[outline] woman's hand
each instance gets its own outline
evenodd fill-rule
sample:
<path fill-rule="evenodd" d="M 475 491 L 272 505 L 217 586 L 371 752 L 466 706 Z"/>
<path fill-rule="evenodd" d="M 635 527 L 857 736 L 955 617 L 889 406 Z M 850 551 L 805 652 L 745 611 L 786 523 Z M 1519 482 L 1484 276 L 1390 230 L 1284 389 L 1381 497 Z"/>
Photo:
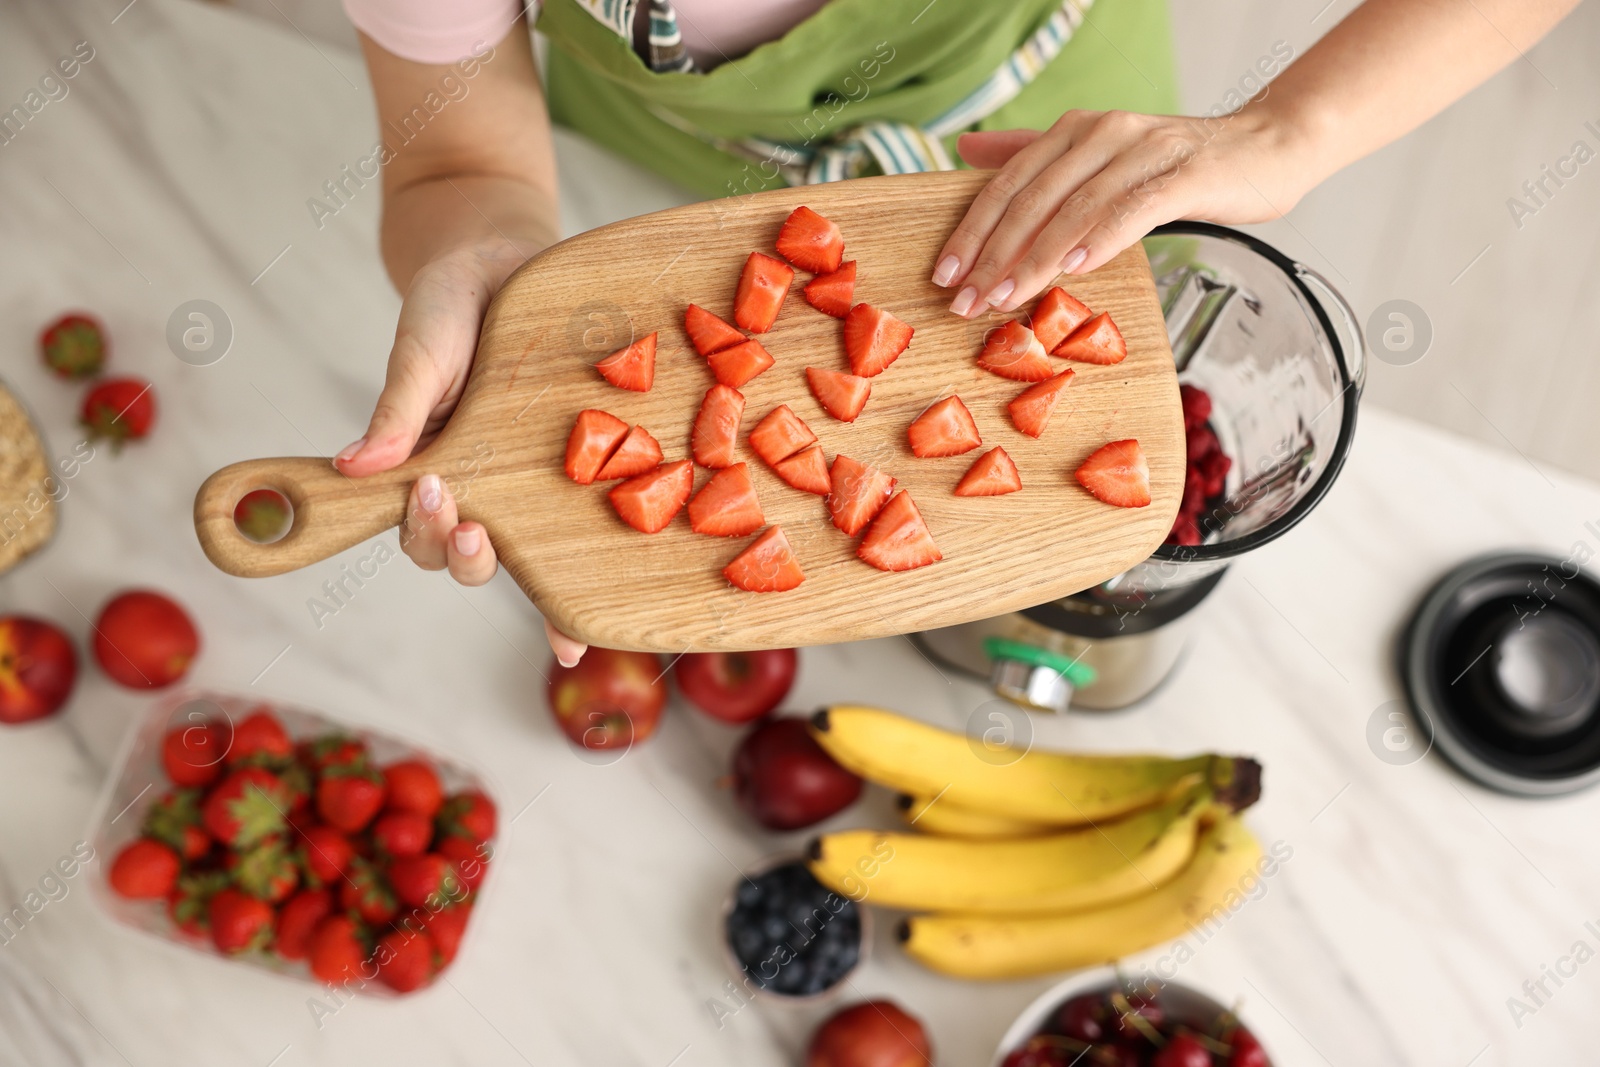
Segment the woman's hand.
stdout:
<path fill-rule="evenodd" d="M 1225 223 L 1259 222 L 1277 218 L 1294 205 L 1311 183 L 1288 135 L 1260 111 L 1248 110 L 1215 118 L 1146 115 L 1123 112 L 1069 111 L 1047 131 L 1015 130 L 965 134 L 957 143 L 962 159 L 975 168 L 998 168 L 940 252 L 933 281 L 943 287 L 960 286 L 950 310 L 969 319 L 992 308 L 1008 313 L 1035 296 L 1060 273 L 1080 274 L 1097 268 L 1159 224 L 1177 219 L 1203 219 Z"/>

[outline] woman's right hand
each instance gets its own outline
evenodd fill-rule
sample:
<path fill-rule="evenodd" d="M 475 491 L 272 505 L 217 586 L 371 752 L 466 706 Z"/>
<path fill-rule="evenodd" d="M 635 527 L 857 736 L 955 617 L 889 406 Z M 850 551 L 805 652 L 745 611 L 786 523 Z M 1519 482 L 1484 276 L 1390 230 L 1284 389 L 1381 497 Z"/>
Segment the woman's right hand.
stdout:
<path fill-rule="evenodd" d="M 367 476 L 397 466 L 434 439 L 458 403 L 470 374 L 484 314 L 493 295 L 525 258 L 507 242 L 499 239 L 442 253 L 417 270 L 404 297 L 383 388 L 365 434 L 334 457 L 335 467 L 350 478 Z M 436 473 L 427 473 L 413 485 L 399 539 L 403 553 L 426 570 L 447 570 L 455 580 L 470 587 L 485 584 L 497 571 L 496 553 L 481 523 L 460 521 L 450 485 Z M 546 634 L 559 662 L 569 666 L 576 663 L 587 647 L 545 622 Z"/>

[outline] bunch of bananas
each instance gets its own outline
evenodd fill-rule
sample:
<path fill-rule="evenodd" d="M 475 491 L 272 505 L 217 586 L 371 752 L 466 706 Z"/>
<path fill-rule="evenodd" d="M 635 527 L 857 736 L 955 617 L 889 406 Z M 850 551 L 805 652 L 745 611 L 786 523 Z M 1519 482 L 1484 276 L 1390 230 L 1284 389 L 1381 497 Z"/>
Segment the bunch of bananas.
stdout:
<path fill-rule="evenodd" d="M 1192 757 L 1078 755 L 1030 750 L 980 759 L 966 737 L 875 708 L 836 705 L 816 713 L 809 726 L 814 737 L 840 764 L 863 777 L 901 792 L 901 810 L 919 832 L 847 831 L 820 836 L 809 846 L 809 868 L 823 884 L 855 899 L 917 912 L 900 927 L 906 953 L 933 970 L 968 978 L 1010 978 L 1101 964 L 1174 938 L 1210 918 L 1256 869 L 1261 848 L 1236 815 L 1259 797 L 1261 765 L 1248 758 L 1208 754 Z"/>

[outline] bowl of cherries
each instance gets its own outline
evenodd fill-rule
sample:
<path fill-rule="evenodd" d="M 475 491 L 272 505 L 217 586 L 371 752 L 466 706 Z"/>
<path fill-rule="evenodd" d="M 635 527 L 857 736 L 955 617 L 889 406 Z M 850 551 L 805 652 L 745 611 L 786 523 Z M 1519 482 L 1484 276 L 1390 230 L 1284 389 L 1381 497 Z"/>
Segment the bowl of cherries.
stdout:
<path fill-rule="evenodd" d="M 1271 1061 L 1257 1039 L 1233 1011 L 1198 990 L 1169 981 L 1131 982 L 1108 968 L 1073 976 L 1045 993 L 1020 1015 L 1002 1040 L 991 1067 L 1271 1067 Z"/>

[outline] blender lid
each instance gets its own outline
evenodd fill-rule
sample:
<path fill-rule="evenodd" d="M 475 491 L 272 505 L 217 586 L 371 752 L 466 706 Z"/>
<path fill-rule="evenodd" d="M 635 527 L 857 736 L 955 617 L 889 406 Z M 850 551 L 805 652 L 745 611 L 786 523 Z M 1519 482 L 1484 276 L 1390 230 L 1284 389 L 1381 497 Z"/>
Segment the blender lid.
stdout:
<path fill-rule="evenodd" d="M 1537 553 L 1498 553 L 1470 560 L 1445 575 L 1423 599 L 1402 640 L 1401 669 L 1410 705 L 1426 738 L 1463 774 L 1497 791 L 1526 796 L 1549 796 L 1575 791 L 1600 781 L 1600 584 L 1572 560 Z"/>

